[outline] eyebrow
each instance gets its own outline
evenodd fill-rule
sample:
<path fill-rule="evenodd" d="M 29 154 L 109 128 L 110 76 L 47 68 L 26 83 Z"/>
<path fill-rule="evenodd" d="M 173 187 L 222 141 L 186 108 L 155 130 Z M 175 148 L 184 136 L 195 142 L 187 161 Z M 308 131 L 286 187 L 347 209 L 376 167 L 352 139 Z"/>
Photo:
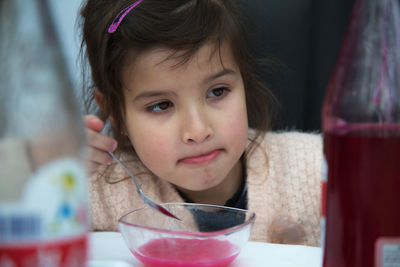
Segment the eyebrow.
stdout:
<path fill-rule="evenodd" d="M 155 90 L 153 91 L 149 91 L 141 93 L 135 97 L 133 101 L 139 101 L 142 99 L 150 98 L 155 97 L 164 97 L 172 95 L 176 96 L 176 93 L 172 91 L 168 90 Z M 231 69 L 224 69 L 216 73 L 211 75 L 205 78 L 203 81 L 204 84 L 209 83 L 214 80 L 226 75 L 236 75 L 235 71 Z"/>
<path fill-rule="evenodd" d="M 230 69 L 225 69 L 224 67 L 224 69 L 217 73 L 205 78 L 203 82 L 204 83 L 208 83 L 220 77 L 227 75 L 234 75 L 237 73 L 234 70 Z"/>
<path fill-rule="evenodd" d="M 150 91 L 141 93 L 134 98 L 133 102 L 139 101 L 142 99 L 150 98 L 155 97 L 164 97 L 172 95 L 176 95 L 176 93 L 168 90 L 168 91 L 161 90 L 159 91 Z"/>

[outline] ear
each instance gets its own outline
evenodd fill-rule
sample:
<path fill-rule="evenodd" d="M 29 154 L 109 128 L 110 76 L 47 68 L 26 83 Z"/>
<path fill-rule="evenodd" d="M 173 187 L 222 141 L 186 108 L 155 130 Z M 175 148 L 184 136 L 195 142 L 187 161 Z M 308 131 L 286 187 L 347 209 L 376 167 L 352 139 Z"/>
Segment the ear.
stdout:
<path fill-rule="evenodd" d="M 108 113 L 107 110 L 108 110 L 106 105 L 107 105 L 106 101 L 104 99 L 104 94 L 97 90 L 94 92 L 94 96 L 95 100 L 103 114 L 107 114 Z M 112 124 L 113 122 L 113 118 L 111 114 L 109 114 L 107 118 Z"/>
<path fill-rule="evenodd" d="M 104 97 L 102 93 L 100 91 L 96 90 L 94 93 L 94 97 L 96 102 L 102 111 L 104 111 Z"/>

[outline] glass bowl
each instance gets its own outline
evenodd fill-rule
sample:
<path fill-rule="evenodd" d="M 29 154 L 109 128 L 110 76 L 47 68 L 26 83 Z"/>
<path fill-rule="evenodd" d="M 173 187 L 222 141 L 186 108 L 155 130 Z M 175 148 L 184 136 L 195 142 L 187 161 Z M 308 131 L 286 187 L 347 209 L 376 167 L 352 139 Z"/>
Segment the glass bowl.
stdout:
<path fill-rule="evenodd" d="M 128 247 L 135 257 L 148 267 L 216 267 L 228 266 L 238 255 L 241 249 L 249 239 L 251 228 L 255 220 L 255 213 L 251 211 L 221 206 L 189 203 L 165 203 L 161 205 L 182 220 L 177 220 L 164 215 L 148 207 L 143 208 L 132 211 L 121 217 L 118 222 L 120 231 Z"/>

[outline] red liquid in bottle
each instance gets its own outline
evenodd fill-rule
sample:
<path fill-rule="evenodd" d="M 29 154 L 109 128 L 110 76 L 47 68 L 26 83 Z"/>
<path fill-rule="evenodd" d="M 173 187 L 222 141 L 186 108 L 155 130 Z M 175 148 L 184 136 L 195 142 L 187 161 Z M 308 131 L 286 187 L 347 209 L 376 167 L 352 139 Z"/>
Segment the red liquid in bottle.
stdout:
<path fill-rule="evenodd" d="M 86 233 L 76 236 L 58 239 L 47 241 L 27 242 L 1 243 L 0 241 L 0 266 L 26 267 L 24 266 L 35 267 L 51 266 L 58 267 L 85 267 L 86 265 L 88 254 L 88 238 Z"/>
<path fill-rule="evenodd" d="M 363 126 L 340 128 L 326 132 L 324 138 L 324 150 L 328 164 L 327 213 L 324 259 L 323 267 L 361 267 L 400 266 L 400 247 L 400 125 L 373 126 L 367 125 Z M 381 242 L 385 243 L 385 238 L 390 238 L 394 252 L 392 253 L 394 265 L 389 265 L 391 259 L 380 259 L 378 255 L 382 255 L 382 246 L 377 245 Z"/>
<path fill-rule="evenodd" d="M 195 239 L 173 238 L 158 238 L 150 241 L 139 248 L 139 253 L 132 251 L 135 256 L 148 267 L 222 267 L 227 266 L 236 258 L 239 253 L 238 249 L 228 241 L 222 241 L 214 239 Z"/>

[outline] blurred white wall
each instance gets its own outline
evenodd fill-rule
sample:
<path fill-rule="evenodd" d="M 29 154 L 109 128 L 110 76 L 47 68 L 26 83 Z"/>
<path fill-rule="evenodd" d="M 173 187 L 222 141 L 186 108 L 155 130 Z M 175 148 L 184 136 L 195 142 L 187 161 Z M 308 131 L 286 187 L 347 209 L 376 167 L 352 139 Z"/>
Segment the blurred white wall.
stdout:
<path fill-rule="evenodd" d="M 82 101 L 81 94 L 81 71 L 79 59 L 80 35 L 77 20 L 80 7 L 82 3 L 82 0 L 48 0 L 53 16 L 54 21 L 55 19 L 56 28 L 58 32 L 58 36 L 62 47 L 70 75 L 78 101 Z"/>

